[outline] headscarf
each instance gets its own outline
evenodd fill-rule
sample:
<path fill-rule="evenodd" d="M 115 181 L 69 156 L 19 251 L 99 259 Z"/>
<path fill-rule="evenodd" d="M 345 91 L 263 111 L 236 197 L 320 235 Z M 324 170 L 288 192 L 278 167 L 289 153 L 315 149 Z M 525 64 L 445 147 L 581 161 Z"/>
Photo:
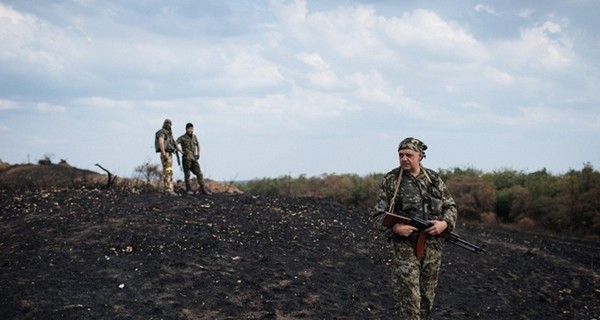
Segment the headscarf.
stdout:
<path fill-rule="evenodd" d="M 423 154 L 423 158 L 425 158 L 425 150 L 427 150 L 427 145 L 426 145 L 421 141 L 415 138 L 411 137 L 408 137 L 401 141 L 399 145 L 398 150 L 399 151 L 403 149 L 407 149 L 412 150 L 416 152 L 420 152 Z"/>
<path fill-rule="evenodd" d="M 163 124 L 163 128 L 170 131 L 171 129 L 171 127 L 172 123 L 170 119 L 165 119 Z"/>

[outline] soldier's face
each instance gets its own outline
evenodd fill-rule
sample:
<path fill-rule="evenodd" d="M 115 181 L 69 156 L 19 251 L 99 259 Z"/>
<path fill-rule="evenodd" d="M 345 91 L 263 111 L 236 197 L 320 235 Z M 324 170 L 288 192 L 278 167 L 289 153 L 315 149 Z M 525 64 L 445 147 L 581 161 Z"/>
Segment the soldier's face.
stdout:
<path fill-rule="evenodd" d="M 421 159 L 421 153 L 408 149 L 403 149 L 399 151 L 399 159 L 401 168 L 405 170 L 412 171 L 413 171 L 419 168 L 419 164 Z"/>
<path fill-rule="evenodd" d="M 193 127 L 190 127 L 186 128 L 186 133 L 190 135 L 193 133 Z"/>

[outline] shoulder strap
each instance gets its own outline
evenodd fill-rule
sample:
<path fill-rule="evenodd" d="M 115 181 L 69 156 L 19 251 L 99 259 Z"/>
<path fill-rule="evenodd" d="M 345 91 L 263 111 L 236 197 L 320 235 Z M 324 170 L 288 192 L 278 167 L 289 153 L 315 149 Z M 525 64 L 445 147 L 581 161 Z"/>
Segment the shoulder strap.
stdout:
<path fill-rule="evenodd" d="M 421 166 L 422 171 L 423 171 L 425 176 L 427 180 L 430 185 L 432 184 L 432 180 L 430 176 L 430 174 L 426 168 L 422 167 Z"/>
<path fill-rule="evenodd" d="M 390 203 L 390 207 L 388 211 L 389 212 L 393 213 L 394 211 L 395 204 L 397 195 L 399 191 L 399 189 L 403 175 L 403 169 L 401 168 L 400 167 L 399 174 L 395 188 L 393 197 Z"/>

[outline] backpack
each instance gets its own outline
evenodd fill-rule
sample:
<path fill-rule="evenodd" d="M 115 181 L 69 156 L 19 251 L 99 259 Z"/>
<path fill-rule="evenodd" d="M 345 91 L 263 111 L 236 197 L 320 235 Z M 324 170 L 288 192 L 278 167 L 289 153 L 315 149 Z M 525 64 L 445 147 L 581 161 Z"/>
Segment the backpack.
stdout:
<path fill-rule="evenodd" d="M 155 142 L 154 140 L 155 150 L 158 153 L 162 152 L 161 151 L 159 145 L 159 135 L 162 131 L 162 128 L 155 133 Z"/>

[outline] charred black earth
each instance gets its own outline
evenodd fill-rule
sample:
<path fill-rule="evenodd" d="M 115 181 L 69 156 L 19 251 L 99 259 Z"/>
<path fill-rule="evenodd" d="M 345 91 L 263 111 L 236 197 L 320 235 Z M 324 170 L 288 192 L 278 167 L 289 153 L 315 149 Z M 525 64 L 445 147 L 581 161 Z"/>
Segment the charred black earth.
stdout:
<path fill-rule="evenodd" d="M 190 196 L 172 197 L 156 192 L 74 188 L 51 191 L 22 191 L 0 190 L 0 319 L 393 319 L 394 303 L 391 295 L 388 244 L 367 224 L 367 212 L 324 199 L 275 197 L 217 193 L 211 196 Z M 503 227 L 460 223 L 456 230 L 464 239 L 487 247 L 487 253 L 477 255 L 447 244 L 434 310 L 434 319 L 600 319 L 600 242 L 519 232 Z"/>

